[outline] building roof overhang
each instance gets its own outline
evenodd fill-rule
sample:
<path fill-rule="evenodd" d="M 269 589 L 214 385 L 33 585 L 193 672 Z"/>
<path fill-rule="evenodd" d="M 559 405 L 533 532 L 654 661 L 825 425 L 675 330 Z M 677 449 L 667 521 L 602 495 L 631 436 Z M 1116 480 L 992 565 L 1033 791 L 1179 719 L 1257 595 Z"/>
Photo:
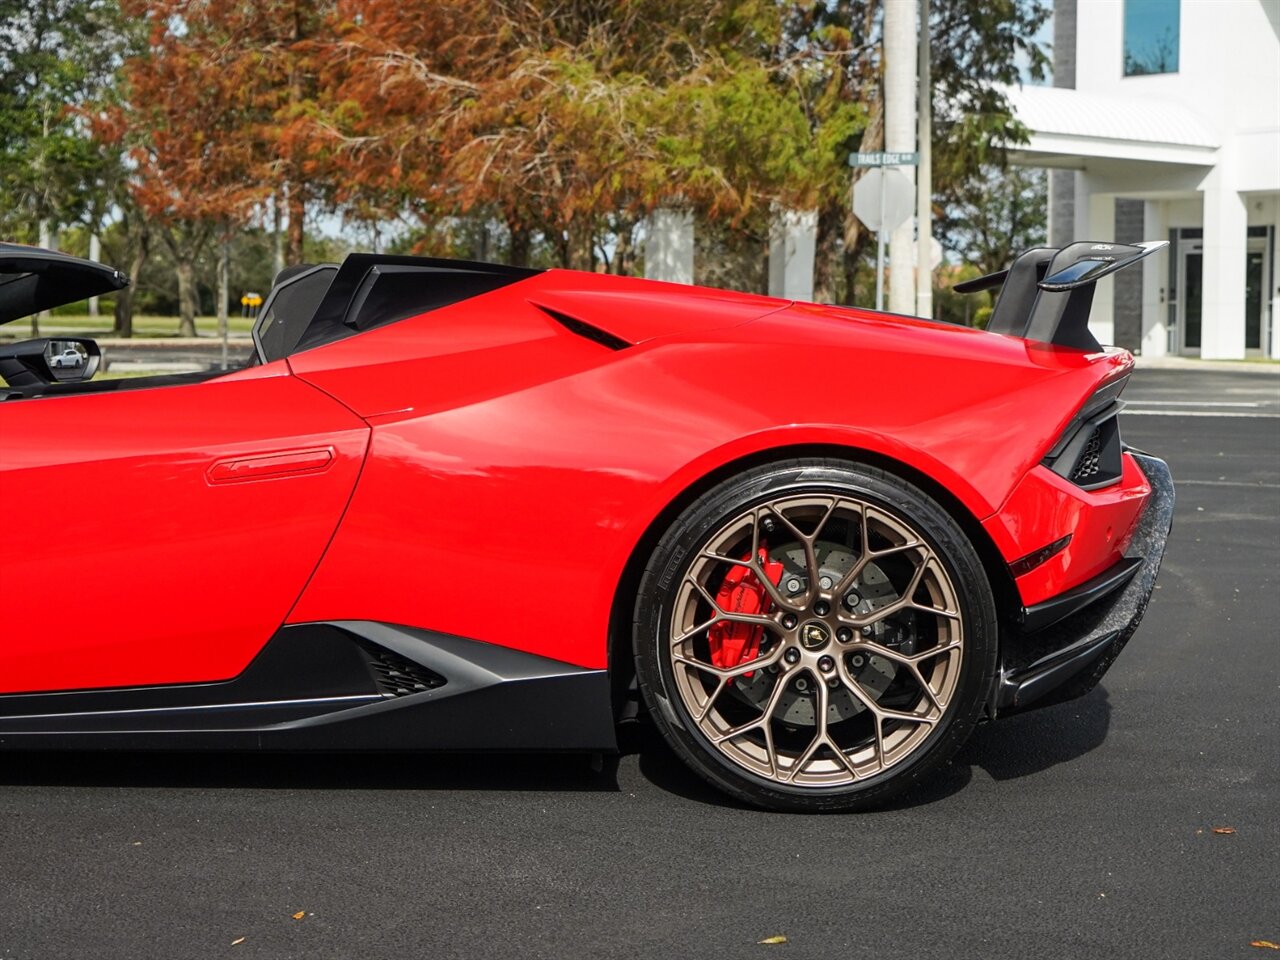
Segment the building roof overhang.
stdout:
<path fill-rule="evenodd" d="M 1061 88 L 1025 86 L 1005 89 L 1016 118 L 1029 130 L 1029 142 L 1015 147 L 1015 160 L 1046 166 L 1081 167 L 1088 158 L 1210 166 L 1221 143 L 1219 136 L 1193 112 L 1180 103 L 1152 98 L 1114 97 Z"/>

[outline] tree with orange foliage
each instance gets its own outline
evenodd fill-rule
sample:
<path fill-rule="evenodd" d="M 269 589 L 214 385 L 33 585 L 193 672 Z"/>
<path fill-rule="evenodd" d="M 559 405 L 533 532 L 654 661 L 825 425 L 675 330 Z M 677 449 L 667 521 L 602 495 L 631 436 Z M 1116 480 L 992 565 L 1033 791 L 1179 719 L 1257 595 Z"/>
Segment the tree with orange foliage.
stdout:
<path fill-rule="evenodd" d="M 127 60 L 122 70 L 123 92 L 120 103 L 107 109 L 99 124 L 100 134 L 126 143 L 136 168 L 129 189 L 173 257 L 177 271 L 182 335 L 193 335 L 196 309 L 195 262 L 210 239 L 245 222 L 271 198 L 286 205 L 289 213 L 289 259 L 301 261 L 306 206 L 315 195 L 307 154 L 308 111 L 315 77 L 301 45 L 324 20 L 324 6 L 305 2 L 239 2 L 235 0 L 123 0 L 125 13 L 146 22 L 148 35 L 145 53 Z"/>
<path fill-rule="evenodd" d="M 588 266 L 594 235 L 607 217 L 633 221 L 662 203 L 689 206 L 715 216 L 739 218 L 772 200 L 797 201 L 811 188 L 813 138 L 796 88 L 771 60 L 781 27 L 779 6 L 769 0 L 631 0 L 607 3 L 441 0 L 339 0 L 331 52 L 324 63 L 318 135 L 329 139 L 328 155 L 344 174 L 337 200 L 380 194 L 389 207 L 402 202 L 424 219 L 494 210 L 511 232 L 510 260 L 524 263 L 535 231 L 548 239 L 564 266 Z"/>

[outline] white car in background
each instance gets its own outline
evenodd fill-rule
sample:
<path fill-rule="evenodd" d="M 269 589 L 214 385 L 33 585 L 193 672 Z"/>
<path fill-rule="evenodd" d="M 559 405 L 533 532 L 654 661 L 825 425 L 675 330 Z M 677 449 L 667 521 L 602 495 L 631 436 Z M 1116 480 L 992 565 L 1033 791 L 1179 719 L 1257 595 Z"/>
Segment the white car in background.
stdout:
<path fill-rule="evenodd" d="M 60 353 L 51 358 L 50 364 L 52 368 L 80 367 L 85 363 L 85 359 L 83 355 L 73 347 L 68 347 Z"/>

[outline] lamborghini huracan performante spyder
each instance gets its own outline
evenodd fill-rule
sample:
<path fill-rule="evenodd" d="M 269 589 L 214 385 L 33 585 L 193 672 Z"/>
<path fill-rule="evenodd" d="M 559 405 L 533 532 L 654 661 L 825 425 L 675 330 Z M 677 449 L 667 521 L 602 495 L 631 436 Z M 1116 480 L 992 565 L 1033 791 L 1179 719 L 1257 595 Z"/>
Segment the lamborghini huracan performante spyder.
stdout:
<path fill-rule="evenodd" d="M 619 723 L 646 715 L 690 768 L 739 801 L 782 810 L 848 810 L 879 803 L 946 762 L 977 723 L 1082 695 L 1095 686 L 1134 632 L 1150 598 L 1171 523 L 1174 489 L 1165 463 L 1122 444 L 1117 417 L 1133 357 L 1095 342 L 1086 325 L 1095 282 L 1157 247 L 1082 243 L 1027 251 L 1008 269 L 964 288 L 1002 287 L 987 332 L 897 316 L 613 276 L 370 254 L 282 272 L 253 329 L 252 352 L 235 370 L 96 380 L 102 351 L 85 337 L 0 343 L 0 479 L 7 545 L 0 563 L 0 749 L 504 750 L 614 751 Z M 56 253 L 0 244 L 0 323 L 127 284 L 115 270 Z"/>

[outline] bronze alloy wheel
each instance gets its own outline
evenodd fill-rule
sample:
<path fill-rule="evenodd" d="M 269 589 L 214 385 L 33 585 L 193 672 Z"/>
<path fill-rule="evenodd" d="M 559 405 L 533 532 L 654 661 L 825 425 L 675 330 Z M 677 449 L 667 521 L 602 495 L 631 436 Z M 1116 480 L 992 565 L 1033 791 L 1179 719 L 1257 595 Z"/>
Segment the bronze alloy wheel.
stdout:
<path fill-rule="evenodd" d="M 950 753 L 975 718 L 975 690 L 989 681 L 994 648 L 987 616 L 978 637 L 971 639 L 968 609 L 990 613 L 989 590 L 980 576 L 959 584 L 956 571 L 981 567 L 953 523 L 929 522 L 943 512 L 918 491 L 881 472 L 841 465 L 835 473 L 853 472 L 855 482 L 803 482 L 781 464 L 764 484 L 742 477 L 747 488 L 766 487 L 694 536 L 686 524 L 671 552 L 679 561 L 666 563 L 661 622 L 650 622 L 658 677 L 638 658 L 640 675 L 678 705 L 679 730 L 663 731 L 718 762 L 695 764 L 714 782 L 747 785 L 746 798 L 761 805 L 798 806 L 771 802 L 773 794 L 841 796 L 883 783 L 927 753 Z M 981 679 L 965 683 L 967 661 L 974 643 Z M 943 752 L 932 749 L 940 738 L 952 741 Z M 962 730 L 952 730 L 957 713 L 963 714 Z M 895 498 L 890 485 L 908 489 Z M 851 807 L 828 802 L 824 809 Z"/>

